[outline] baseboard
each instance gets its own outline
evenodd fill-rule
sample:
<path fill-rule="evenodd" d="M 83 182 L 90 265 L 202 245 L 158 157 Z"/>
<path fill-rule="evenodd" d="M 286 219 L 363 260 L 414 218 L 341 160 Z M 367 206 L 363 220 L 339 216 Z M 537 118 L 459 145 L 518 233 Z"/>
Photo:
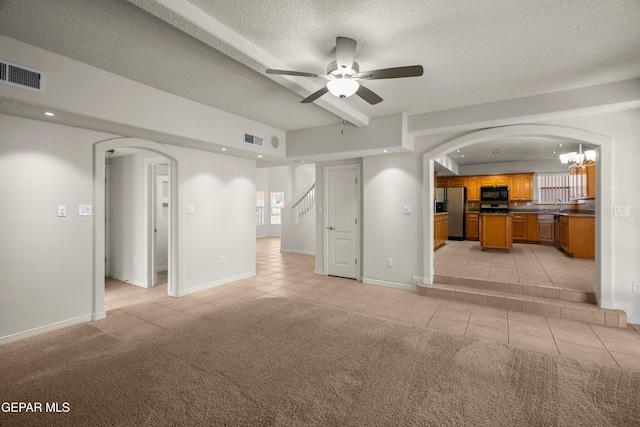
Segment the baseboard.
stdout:
<path fill-rule="evenodd" d="M 633 305 L 628 303 L 624 303 L 608 301 L 598 301 L 598 306 L 601 308 L 622 310 L 626 313 L 628 320 L 627 322 L 636 324 L 635 322 L 628 319 L 636 319 L 640 322 L 640 317 L 633 317 Z"/>
<path fill-rule="evenodd" d="M 363 278 L 362 281 L 363 283 L 396 288 L 410 290 L 416 290 L 416 286 L 414 285 L 396 282 L 386 281 L 368 278 Z"/>
<path fill-rule="evenodd" d="M 186 295 L 204 290 L 239 280 L 244 279 L 255 276 L 257 272 L 253 271 L 251 272 L 245 273 L 238 275 L 203 284 L 179 291 L 176 296 L 181 297 Z"/>
<path fill-rule="evenodd" d="M 92 315 L 90 314 L 85 315 L 70 319 L 31 329 L 26 331 L 20 332 L 2 337 L 0 337 L 0 346 L 13 342 L 46 333 L 78 324 L 88 322 L 92 320 Z"/>
<path fill-rule="evenodd" d="M 314 269 L 314 274 L 321 275 L 325 275 L 324 271 L 322 270 Z"/>
<path fill-rule="evenodd" d="M 95 321 L 99 320 L 104 319 L 107 317 L 106 311 L 102 311 L 102 312 L 92 314 L 91 319 L 91 321 Z"/>
<path fill-rule="evenodd" d="M 109 277 L 120 281 L 140 287 L 144 288 L 148 288 L 146 283 L 138 282 L 137 280 L 133 280 L 128 278 L 125 278 L 116 274 L 110 274 L 110 276 Z"/>
<path fill-rule="evenodd" d="M 638 325 L 640 325 L 640 317 L 638 316 L 634 317 L 633 317 L 629 319 L 628 319 L 627 323 Z"/>
<path fill-rule="evenodd" d="M 303 254 L 308 255 L 315 256 L 315 251 L 311 251 L 294 249 L 285 249 L 281 248 L 280 252 L 283 253 L 292 253 Z"/>

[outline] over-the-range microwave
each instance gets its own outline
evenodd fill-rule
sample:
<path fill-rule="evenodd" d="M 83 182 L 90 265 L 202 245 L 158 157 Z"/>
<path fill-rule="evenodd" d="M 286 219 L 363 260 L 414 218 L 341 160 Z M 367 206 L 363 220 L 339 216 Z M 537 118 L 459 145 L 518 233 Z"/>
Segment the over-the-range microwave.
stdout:
<path fill-rule="evenodd" d="M 481 189 L 481 201 L 492 202 L 509 202 L 509 186 L 482 186 Z"/>

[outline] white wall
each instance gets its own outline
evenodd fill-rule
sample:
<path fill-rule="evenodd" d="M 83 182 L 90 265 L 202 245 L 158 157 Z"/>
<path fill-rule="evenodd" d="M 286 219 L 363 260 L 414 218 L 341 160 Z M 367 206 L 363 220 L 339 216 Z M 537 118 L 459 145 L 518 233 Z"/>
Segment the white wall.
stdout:
<path fill-rule="evenodd" d="M 2 209 L 0 215 L 0 340 L 15 334 L 44 332 L 49 325 L 61 326 L 89 320 L 92 309 L 93 268 L 92 250 L 93 230 L 93 216 L 78 216 L 79 204 L 93 205 L 93 164 L 92 143 L 113 136 L 108 134 L 8 116 L 0 115 L 0 173 Z M 57 217 L 57 205 L 66 205 L 67 217 Z"/>
<path fill-rule="evenodd" d="M 147 275 L 145 259 L 147 248 L 145 237 L 145 217 L 147 203 L 144 182 L 145 171 L 144 158 L 156 154 L 146 153 L 137 154 L 114 158 L 110 160 L 109 211 L 107 218 L 109 225 L 109 263 L 110 267 L 109 276 L 124 281 L 143 287 L 147 287 Z"/>
<path fill-rule="evenodd" d="M 180 191 L 184 205 L 194 205 L 194 214 L 186 214 L 183 205 L 179 210 L 179 219 L 183 225 L 183 263 L 180 267 L 182 276 L 181 294 L 188 293 L 237 279 L 255 275 L 256 238 L 255 223 L 255 161 L 184 148 L 177 147 L 181 160 Z"/>
<path fill-rule="evenodd" d="M 363 159 L 364 214 L 363 223 L 363 281 L 382 282 L 391 285 L 411 285 L 421 265 L 422 251 L 422 201 L 421 190 L 422 170 L 421 159 L 413 153 L 402 153 L 367 157 Z M 412 215 L 404 215 L 404 206 L 411 206 Z M 387 266 L 388 258 L 392 259 L 392 267 Z"/>
<path fill-rule="evenodd" d="M 613 175 L 604 177 L 602 191 L 611 191 L 613 204 L 604 208 L 613 210 L 613 206 L 629 206 L 630 216 L 616 216 L 612 217 L 612 256 L 611 263 L 613 283 L 613 305 L 617 308 L 624 309 L 634 317 L 633 322 L 640 325 L 640 294 L 632 292 L 634 282 L 640 282 L 640 246 L 638 238 L 640 234 L 640 170 L 638 163 L 640 157 L 640 109 L 560 120 L 552 122 L 554 124 L 587 130 L 613 137 Z"/>

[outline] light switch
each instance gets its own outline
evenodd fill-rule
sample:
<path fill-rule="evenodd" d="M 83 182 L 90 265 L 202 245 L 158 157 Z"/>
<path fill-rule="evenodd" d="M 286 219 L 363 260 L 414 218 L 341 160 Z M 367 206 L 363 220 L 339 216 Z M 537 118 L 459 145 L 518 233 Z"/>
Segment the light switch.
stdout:
<path fill-rule="evenodd" d="M 629 216 L 630 212 L 630 210 L 629 206 L 614 206 L 614 216 Z"/>
<path fill-rule="evenodd" d="M 57 212 L 58 212 L 57 216 L 60 217 L 66 217 L 66 206 L 64 205 L 59 205 L 57 208 Z"/>
<path fill-rule="evenodd" d="M 403 211 L 405 216 L 406 215 L 412 215 L 412 206 L 404 206 Z"/>
<path fill-rule="evenodd" d="M 194 214 L 195 211 L 194 206 L 195 205 L 186 205 L 185 208 L 185 213 L 188 214 Z"/>
<path fill-rule="evenodd" d="M 79 215 L 82 216 L 91 216 L 92 214 L 92 206 L 90 205 L 79 205 Z"/>

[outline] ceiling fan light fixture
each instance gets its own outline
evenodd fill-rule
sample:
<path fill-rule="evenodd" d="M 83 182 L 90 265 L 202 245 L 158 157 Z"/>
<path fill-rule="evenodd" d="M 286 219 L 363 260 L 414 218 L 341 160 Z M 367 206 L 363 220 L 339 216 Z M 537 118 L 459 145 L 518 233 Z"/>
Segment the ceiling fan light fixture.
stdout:
<path fill-rule="evenodd" d="M 360 85 L 357 81 L 349 78 L 339 78 L 331 80 L 327 83 L 327 87 L 330 93 L 337 97 L 342 98 L 350 97 L 355 94 L 358 90 Z"/>

